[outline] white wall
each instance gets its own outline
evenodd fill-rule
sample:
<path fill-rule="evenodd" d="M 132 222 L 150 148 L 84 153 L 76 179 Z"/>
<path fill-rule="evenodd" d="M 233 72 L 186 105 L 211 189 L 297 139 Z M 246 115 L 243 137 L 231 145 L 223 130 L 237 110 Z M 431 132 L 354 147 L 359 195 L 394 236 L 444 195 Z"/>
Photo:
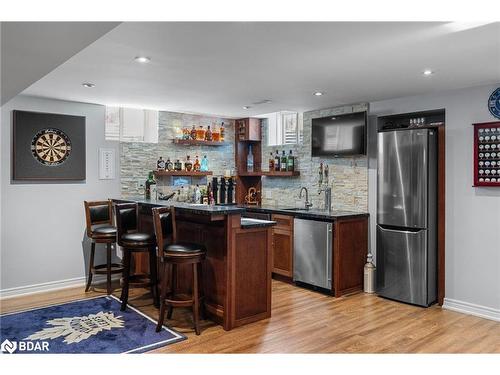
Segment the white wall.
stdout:
<path fill-rule="evenodd" d="M 118 178 L 114 180 L 98 180 L 98 147 L 116 148 L 116 162 L 119 163 L 117 142 L 105 142 L 104 137 L 104 106 L 21 96 L 17 96 L 1 107 L 0 141 L 1 145 L 1 266 L 0 288 L 2 296 L 36 290 L 37 286 L 43 288 L 62 286 L 74 283 L 81 283 L 85 275 L 89 246 L 88 241 L 83 241 L 85 236 L 84 230 L 85 224 L 83 201 L 119 197 L 120 193 L 120 183 Z M 16 184 L 11 183 L 11 114 L 14 109 L 86 116 L 86 181 L 71 183 L 30 183 Z M 95 260 L 104 260 L 104 251 L 97 251 L 100 257 Z M 102 245 L 98 245 L 97 250 L 103 250 Z M 119 164 L 115 175 L 119 176 Z"/>
<path fill-rule="evenodd" d="M 446 277 L 445 306 L 456 306 L 465 311 L 481 314 L 500 319 L 500 188 L 472 188 L 473 176 L 473 130 L 472 123 L 499 121 L 490 114 L 487 107 L 488 97 L 499 84 L 376 102 L 370 104 L 371 115 L 383 115 L 445 108 L 446 113 Z M 376 190 L 376 163 L 370 162 L 369 177 L 369 208 L 371 216 L 371 242 L 375 244 Z"/>

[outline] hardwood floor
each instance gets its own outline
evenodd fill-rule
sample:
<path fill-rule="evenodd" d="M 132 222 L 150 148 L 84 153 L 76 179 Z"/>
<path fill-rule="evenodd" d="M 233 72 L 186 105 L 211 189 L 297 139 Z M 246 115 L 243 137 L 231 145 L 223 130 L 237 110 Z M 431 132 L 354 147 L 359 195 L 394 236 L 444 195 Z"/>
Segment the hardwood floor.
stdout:
<path fill-rule="evenodd" d="M 174 310 L 173 317 L 167 324 L 188 336 L 188 340 L 152 351 L 151 353 L 500 353 L 500 323 L 441 309 L 436 306 L 426 309 L 398 303 L 362 293 L 339 298 L 334 298 L 277 281 L 273 281 L 272 318 L 226 332 L 220 326 L 208 321 L 203 322 L 200 336 L 195 335 L 192 328 L 191 316 L 188 310 L 180 309 Z M 9 299 L 0 302 L 0 309 L 3 313 L 52 304 L 99 295 L 95 292 L 84 293 L 82 288 L 78 288 Z M 151 304 L 150 295 L 144 290 L 131 290 L 130 303 L 156 320 L 158 312 Z"/>

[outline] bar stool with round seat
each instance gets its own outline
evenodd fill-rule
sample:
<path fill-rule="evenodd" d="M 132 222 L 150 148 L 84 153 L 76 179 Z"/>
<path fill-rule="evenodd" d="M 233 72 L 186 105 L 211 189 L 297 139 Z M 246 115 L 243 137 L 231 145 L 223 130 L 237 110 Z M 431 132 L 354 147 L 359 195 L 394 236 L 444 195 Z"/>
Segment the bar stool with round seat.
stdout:
<path fill-rule="evenodd" d="M 117 244 L 122 247 L 123 255 L 123 273 L 121 301 L 121 311 L 125 310 L 128 302 L 129 288 L 131 285 L 137 287 L 150 287 L 153 296 L 154 306 L 159 307 L 157 268 L 156 253 L 156 242 L 154 234 L 138 232 L 138 207 L 136 203 L 124 203 L 115 205 L 117 229 Z M 131 262 L 132 254 L 138 252 L 148 252 L 149 260 L 149 274 L 131 274 Z"/>
<path fill-rule="evenodd" d="M 112 274 L 122 273 L 123 269 L 121 264 L 112 263 L 112 244 L 116 242 L 116 228 L 113 224 L 112 215 L 112 205 L 110 200 L 106 201 L 84 201 L 86 221 L 86 232 L 88 237 L 91 241 L 91 248 L 88 273 L 88 277 L 85 292 L 89 291 L 91 286 L 92 280 L 94 274 L 106 274 L 107 278 L 107 294 L 112 294 L 111 278 Z M 96 242 L 106 244 L 107 258 L 106 264 L 94 265 L 95 249 Z"/>
<path fill-rule="evenodd" d="M 198 244 L 185 242 L 176 242 L 175 209 L 166 207 L 153 208 L 153 220 L 158 247 L 158 255 L 161 261 L 171 265 L 171 270 L 170 291 L 166 286 L 167 276 L 164 272 L 164 282 L 162 283 L 160 312 L 156 331 L 159 332 L 163 325 L 166 310 L 168 306 L 167 318 L 171 319 L 173 307 L 192 307 L 194 326 L 196 334 L 200 335 L 199 322 L 199 316 L 200 304 L 203 300 L 203 295 L 200 296 L 199 282 L 201 278 L 201 265 L 206 256 L 206 250 L 204 246 Z M 192 295 L 186 298 L 181 298 L 176 289 L 177 266 L 181 264 L 191 264 L 193 274 Z M 171 241 L 167 241 L 170 237 Z M 169 269 L 165 266 L 165 270 Z"/>

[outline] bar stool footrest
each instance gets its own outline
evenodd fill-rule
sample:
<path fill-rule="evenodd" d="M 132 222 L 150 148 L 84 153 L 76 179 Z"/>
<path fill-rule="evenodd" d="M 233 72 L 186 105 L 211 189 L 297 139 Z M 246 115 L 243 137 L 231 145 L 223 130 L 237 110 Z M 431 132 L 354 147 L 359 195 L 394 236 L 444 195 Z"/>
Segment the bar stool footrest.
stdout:
<path fill-rule="evenodd" d="M 99 264 L 101 265 L 96 265 L 92 268 L 92 272 L 96 274 L 107 274 L 107 264 Z M 113 274 L 122 273 L 123 271 L 123 266 L 120 264 L 111 263 L 111 269 L 110 273 Z"/>
<path fill-rule="evenodd" d="M 129 285 L 135 287 L 147 287 L 151 286 L 151 280 L 149 274 L 136 274 L 129 276 Z M 123 285 L 123 279 L 122 277 L 121 282 Z"/>

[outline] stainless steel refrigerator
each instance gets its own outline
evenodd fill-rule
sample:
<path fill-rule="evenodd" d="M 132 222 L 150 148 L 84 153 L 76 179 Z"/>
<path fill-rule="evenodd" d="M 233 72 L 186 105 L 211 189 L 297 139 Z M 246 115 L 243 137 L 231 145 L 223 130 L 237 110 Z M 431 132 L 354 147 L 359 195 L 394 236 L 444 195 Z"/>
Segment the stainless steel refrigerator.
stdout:
<path fill-rule="evenodd" d="M 377 211 L 377 249 L 376 253 L 377 273 L 377 293 L 384 297 L 421 306 L 428 306 L 436 301 L 437 290 L 437 133 L 434 129 L 404 129 L 378 133 Z"/>

